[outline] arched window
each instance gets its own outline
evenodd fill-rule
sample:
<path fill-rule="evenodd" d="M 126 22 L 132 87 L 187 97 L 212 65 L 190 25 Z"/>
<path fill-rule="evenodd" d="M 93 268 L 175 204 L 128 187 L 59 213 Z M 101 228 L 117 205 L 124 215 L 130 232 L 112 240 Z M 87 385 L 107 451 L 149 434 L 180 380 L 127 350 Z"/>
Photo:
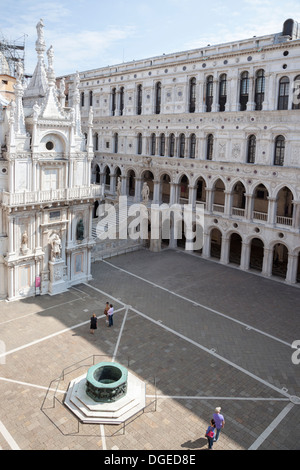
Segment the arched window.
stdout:
<path fill-rule="evenodd" d="M 84 107 L 84 103 L 85 99 L 84 92 L 82 92 L 81 95 L 81 106 Z"/>
<path fill-rule="evenodd" d="M 263 100 L 264 102 L 265 84 L 265 76 L 264 69 L 263 71 L 262 69 L 257 72 L 256 76 L 255 85 L 255 109 L 258 110 L 262 110 Z"/>
<path fill-rule="evenodd" d="M 165 134 L 161 134 L 160 137 L 160 156 L 164 156 L 165 154 Z"/>
<path fill-rule="evenodd" d="M 243 111 L 247 109 L 247 105 L 249 98 L 249 75 L 247 71 L 246 71 L 241 74 L 240 87 L 240 110 Z"/>
<path fill-rule="evenodd" d="M 279 82 L 279 86 L 278 103 L 278 110 L 287 110 L 288 108 L 289 94 L 289 86 L 290 82 L 288 77 L 282 77 Z"/>
<path fill-rule="evenodd" d="M 124 87 L 121 87 L 120 92 L 120 114 L 122 117 L 124 110 Z"/>
<path fill-rule="evenodd" d="M 137 139 L 137 151 L 138 155 L 141 155 L 142 153 L 142 135 L 143 134 L 139 133 Z"/>
<path fill-rule="evenodd" d="M 249 163 L 254 164 L 255 162 L 256 142 L 256 136 L 254 135 L 250 135 L 248 139 L 247 152 L 247 163 Z"/>
<path fill-rule="evenodd" d="M 179 141 L 179 156 L 180 158 L 184 158 L 185 156 L 185 136 L 184 134 L 180 134 Z"/>
<path fill-rule="evenodd" d="M 285 140 L 284 136 L 280 135 L 281 136 L 277 136 L 275 140 L 275 150 L 274 161 L 274 165 L 281 166 L 283 166 L 284 162 L 285 150 Z"/>
<path fill-rule="evenodd" d="M 196 135 L 194 134 L 193 133 L 190 137 L 190 147 L 189 158 L 195 158 L 196 152 Z"/>
<path fill-rule="evenodd" d="M 142 86 L 140 83 L 137 88 L 137 114 L 140 115 L 142 114 Z"/>
<path fill-rule="evenodd" d="M 98 151 L 99 141 L 98 133 L 96 133 L 95 136 L 95 142 L 94 140 L 95 144 L 95 151 Z"/>
<path fill-rule="evenodd" d="M 227 76 L 226 74 L 222 74 L 220 77 L 219 84 L 219 111 L 221 112 L 225 111 L 225 107 L 227 98 Z"/>
<path fill-rule="evenodd" d="M 114 153 L 118 153 L 118 133 L 115 133 L 114 136 Z"/>
<path fill-rule="evenodd" d="M 89 94 L 89 106 L 93 106 L 93 91 L 90 91 Z"/>
<path fill-rule="evenodd" d="M 190 113 L 194 113 L 196 108 L 196 78 L 194 77 L 190 79 L 189 92 L 189 111 Z"/>
<path fill-rule="evenodd" d="M 214 138 L 212 134 L 209 134 L 207 137 L 206 154 L 206 159 L 208 160 L 212 160 L 213 154 L 213 146 Z"/>
<path fill-rule="evenodd" d="M 294 81 L 293 92 L 293 96 L 292 109 L 300 109 L 300 75 L 299 75 L 295 77 Z"/>
<path fill-rule="evenodd" d="M 156 114 L 160 114 L 161 110 L 161 82 L 157 82 L 155 88 L 155 112 Z"/>
<path fill-rule="evenodd" d="M 175 138 L 174 134 L 171 134 L 169 138 L 169 151 L 170 157 L 174 157 L 175 151 Z"/>
<path fill-rule="evenodd" d="M 156 136 L 154 132 L 151 136 L 151 147 L 150 152 L 153 157 L 156 153 Z"/>
<path fill-rule="evenodd" d="M 207 112 L 211 112 L 212 108 L 213 98 L 213 76 L 208 76 L 206 82 L 206 103 L 205 101 L 206 106 L 206 110 Z"/>
<path fill-rule="evenodd" d="M 116 107 L 116 88 L 113 88 L 112 91 L 111 108 L 112 115 L 115 115 Z"/>

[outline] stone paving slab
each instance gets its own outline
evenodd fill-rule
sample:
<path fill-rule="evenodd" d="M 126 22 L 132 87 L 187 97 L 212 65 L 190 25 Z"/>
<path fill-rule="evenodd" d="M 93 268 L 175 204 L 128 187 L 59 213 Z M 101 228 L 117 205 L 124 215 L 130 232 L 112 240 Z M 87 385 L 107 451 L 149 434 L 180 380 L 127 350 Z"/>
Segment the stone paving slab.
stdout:
<path fill-rule="evenodd" d="M 93 264 L 93 281 L 54 297 L 46 296 L 10 303 L 0 303 L 0 340 L 5 342 L 7 357 L 0 359 L 0 420 L 20 448 L 26 450 L 167 450 L 198 451 L 208 448 L 204 434 L 215 406 L 221 406 L 225 416 L 226 424 L 215 450 L 243 450 L 255 445 L 260 449 L 288 450 L 299 449 L 300 435 L 300 406 L 291 404 L 290 395 L 300 396 L 299 366 L 292 365 L 290 344 L 299 335 L 299 318 L 298 311 L 300 290 L 182 253 L 169 250 L 159 254 L 144 250 Z M 87 370 L 92 354 L 99 360 L 115 359 L 147 383 L 147 408 L 124 427 L 79 425 L 75 417 L 61 404 L 70 380 Z M 106 300 L 112 301 L 118 311 L 114 316 L 114 328 L 107 329 L 102 313 Z M 89 318 L 94 311 L 99 316 L 98 328 L 93 336 L 89 330 Z M 60 383 L 53 403 L 56 381 L 65 367 L 68 373 Z M 8 450 L 12 447 L 0 432 L 0 448 Z M 80 361 L 75 369 L 68 367 Z M 124 305 L 130 306 L 126 315 Z"/>

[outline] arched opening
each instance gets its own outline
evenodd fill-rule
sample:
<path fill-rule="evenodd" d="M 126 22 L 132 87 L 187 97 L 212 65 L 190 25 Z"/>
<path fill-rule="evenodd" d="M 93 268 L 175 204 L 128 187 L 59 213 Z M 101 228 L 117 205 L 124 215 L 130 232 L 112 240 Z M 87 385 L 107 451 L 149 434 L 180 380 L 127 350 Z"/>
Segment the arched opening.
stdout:
<path fill-rule="evenodd" d="M 300 283 L 300 252 L 299 250 L 298 257 L 298 263 L 297 268 L 296 279 L 296 283 Z"/>
<path fill-rule="evenodd" d="M 250 257 L 249 268 L 255 270 L 262 271 L 264 254 L 264 244 L 259 238 L 255 238 L 251 240 L 250 253 Z"/>
<path fill-rule="evenodd" d="M 236 233 L 233 233 L 230 238 L 230 247 L 229 258 L 229 262 L 235 264 L 240 265 L 241 259 L 242 239 L 240 235 Z"/>
<path fill-rule="evenodd" d="M 143 175 L 142 177 L 143 179 L 143 183 L 147 183 L 147 184 L 149 188 L 149 200 L 153 200 L 154 182 L 154 176 L 152 172 L 147 170 L 146 170 Z M 143 184 L 142 185 L 143 187 Z"/>
<path fill-rule="evenodd" d="M 232 193 L 232 215 L 242 217 L 244 217 L 245 211 L 245 202 L 246 204 L 245 193 L 246 191 L 244 186 L 242 182 L 237 182 L 234 187 Z"/>
<path fill-rule="evenodd" d="M 293 195 L 290 189 L 284 186 L 279 192 L 277 198 L 277 209 L 276 216 L 277 216 L 276 220 L 277 224 L 287 225 L 292 226 L 293 214 Z"/>
<path fill-rule="evenodd" d="M 206 205 L 206 184 L 203 178 L 201 176 L 196 182 L 196 203 L 202 203 Z"/>
<path fill-rule="evenodd" d="M 167 174 L 163 174 L 160 181 L 160 201 L 163 203 L 170 203 L 170 184 L 171 180 L 169 175 Z"/>
<path fill-rule="evenodd" d="M 221 235 L 221 231 L 215 228 L 211 231 L 211 237 L 210 252 L 210 256 L 213 258 L 220 259 L 221 257 L 222 233 Z"/>
<path fill-rule="evenodd" d="M 180 190 L 180 204 L 187 204 L 189 199 L 189 181 L 186 175 L 183 175 L 180 180 L 179 184 Z"/>
<path fill-rule="evenodd" d="M 128 183 L 127 192 L 128 196 L 132 196 L 131 197 L 135 196 L 135 174 L 133 170 L 130 170 L 128 174 Z"/>
<path fill-rule="evenodd" d="M 263 184 L 259 184 L 255 189 L 254 193 L 253 214 L 252 216 L 254 220 L 265 221 L 267 221 L 268 217 L 268 192 L 266 188 Z"/>
<path fill-rule="evenodd" d="M 95 201 L 93 208 L 93 216 L 91 217 L 96 218 L 98 217 L 97 211 L 99 206 L 99 201 Z"/>
<path fill-rule="evenodd" d="M 214 186 L 213 199 L 213 212 L 217 212 L 224 213 L 225 201 L 225 195 L 224 190 L 225 192 L 225 186 L 222 180 L 218 179 L 215 184 Z"/>
<path fill-rule="evenodd" d="M 104 189 L 108 190 L 110 189 L 110 185 L 111 177 L 110 177 L 111 175 L 109 167 L 106 167 L 105 170 L 104 175 L 104 179 L 106 188 Z"/>
<path fill-rule="evenodd" d="M 95 182 L 96 184 L 100 184 L 101 180 L 100 181 L 101 176 L 100 173 L 100 169 L 99 165 L 96 165 L 95 168 Z"/>
<path fill-rule="evenodd" d="M 288 260 L 288 250 L 286 246 L 280 243 L 279 243 L 274 246 L 273 251 L 273 256 L 272 275 L 284 278 L 286 277 Z"/>

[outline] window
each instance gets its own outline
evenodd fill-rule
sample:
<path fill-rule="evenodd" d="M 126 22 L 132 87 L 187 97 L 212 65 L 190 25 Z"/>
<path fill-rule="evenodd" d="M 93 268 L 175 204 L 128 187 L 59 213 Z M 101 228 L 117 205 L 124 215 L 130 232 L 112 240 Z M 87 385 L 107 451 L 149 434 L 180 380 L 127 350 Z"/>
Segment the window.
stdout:
<path fill-rule="evenodd" d="M 151 136 L 151 146 L 150 153 L 153 157 L 156 153 L 156 135 L 153 133 Z"/>
<path fill-rule="evenodd" d="M 184 158 L 185 156 L 185 135 L 183 134 L 181 134 L 179 138 L 179 156 L 180 158 Z"/>
<path fill-rule="evenodd" d="M 114 88 L 113 90 L 112 88 L 111 104 L 111 111 L 113 116 L 115 115 L 116 107 L 116 88 Z"/>
<path fill-rule="evenodd" d="M 84 100 L 85 96 L 84 98 L 84 92 L 82 92 L 81 95 L 81 106 L 84 107 Z"/>
<path fill-rule="evenodd" d="M 222 74 L 220 77 L 219 86 L 219 111 L 221 112 L 225 111 L 225 107 L 227 98 L 227 76 L 226 74 Z"/>
<path fill-rule="evenodd" d="M 279 86 L 278 105 L 278 110 L 287 110 L 288 108 L 289 94 L 289 86 L 290 82 L 288 77 L 282 77 L 279 82 Z"/>
<path fill-rule="evenodd" d="M 208 160 L 212 160 L 213 154 L 213 146 L 214 138 L 212 134 L 209 134 L 207 137 L 207 142 L 206 155 L 206 159 Z"/>
<path fill-rule="evenodd" d="M 142 135 L 143 134 L 139 133 L 137 139 L 137 151 L 138 155 L 141 155 L 142 153 Z"/>
<path fill-rule="evenodd" d="M 95 151 L 98 151 L 99 143 L 99 137 L 97 132 L 95 135 Z"/>
<path fill-rule="evenodd" d="M 165 134 L 161 134 L 160 139 L 160 156 L 164 156 L 165 154 Z"/>
<path fill-rule="evenodd" d="M 90 91 L 89 94 L 89 106 L 93 106 L 93 91 Z"/>
<path fill-rule="evenodd" d="M 190 137 L 190 147 L 189 158 L 195 158 L 196 150 L 196 135 L 194 134 L 193 133 Z"/>
<path fill-rule="evenodd" d="M 162 83 L 158 82 L 155 87 L 155 112 L 156 114 L 160 114 L 161 110 L 161 84 Z"/>
<path fill-rule="evenodd" d="M 241 74 L 240 87 L 240 110 L 244 112 L 247 108 L 247 104 L 249 99 L 249 75 L 247 71 L 246 71 Z"/>
<path fill-rule="evenodd" d="M 281 166 L 283 166 L 284 162 L 285 146 L 285 138 L 281 135 L 279 136 L 277 136 L 275 140 L 275 148 L 274 165 Z"/>
<path fill-rule="evenodd" d="M 175 138 L 174 134 L 171 134 L 169 138 L 169 151 L 170 157 L 174 157 L 175 151 Z"/>
<path fill-rule="evenodd" d="M 121 87 L 120 92 L 120 114 L 122 117 L 124 110 L 124 87 Z"/>
<path fill-rule="evenodd" d="M 250 135 L 248 139 L 247 154 L 247 163 L 249 163 L 254 164 L 255 162 L 256 142 L 256 136 L 254 135 Z"/>
<path fill-rule="evenodd" d="M 196 109 L 196 78 L 194 77 L 190 79 L 189 94 L 189 111 L 190 113 L 194 113 Z"/>
<path fill-rule="evenodd" d="M 211 112 L 212 108 L 213 98 L 213 76 L 209 76 L 208 78 L 207 76 L 206 87 L 206 112 Z"/>
<path fill-rule="evenodd" d="M 265 77 L 264 70 L 259 70 L 256 75 L 255 86 L 255 109 L 258 110 L 262 110 L 263 100 L 264 102 L 265 82 Z"/>
<path fill-rule="evenodd" d="M 138 85 L 137 90 L 137 114 L 140 115 L 142 114 L 142 85 Z"/>
<path fill-rule="evenodd" d="M 299 75 L 295 77 L 293 89 L 293 98 L 292 109 L 300 109 L 300 75 Z"/>
<path fill-rule="evenodd" d="M 114 136 L 114 153 L 118 153 L 118 133 L 115 133 Z"/>

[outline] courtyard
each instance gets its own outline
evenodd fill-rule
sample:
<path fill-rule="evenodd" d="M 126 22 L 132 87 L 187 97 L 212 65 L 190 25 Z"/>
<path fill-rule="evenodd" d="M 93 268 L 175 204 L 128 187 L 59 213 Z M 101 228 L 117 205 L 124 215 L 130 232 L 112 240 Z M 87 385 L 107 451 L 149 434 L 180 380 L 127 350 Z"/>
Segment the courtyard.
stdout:
<path fill-rule="evenodd" d="M 292 361 L 292 343 L 300 338 L 299 317 L 300 289 L 281 282 L 206 260 L 182 250 L 166 250 L 158 253 L 142 250 L 97 262 L 92 265 L 93 281 L 72 287 L 68 292 L 54 296 L 40 296 L 13 302 L 1 302 L 0 331 L 1 348 L 0 355 L 0 447 L 4 450 L 101 450 L 108 451 L 153 450 L 195 452 L 208 449 L 204 434 L 216 406 L 220 406 L 226 422 L 218 442 L 213 446 L 217 450 L 299 450 L 300 434 L 300 365 Z M 92 362 L 114 361 L 123 365 L 146 384 L 146 409 L 121 426 L 79 424 L 76 418 L 62 403 L 71 379 L 84 374 Z M 107 329 L 103 312 L 107 300 L 115 306 L 114 326 Z M 92 313 L 98 316 L 98 328 L 92 336 L 88 327 Z"/>

